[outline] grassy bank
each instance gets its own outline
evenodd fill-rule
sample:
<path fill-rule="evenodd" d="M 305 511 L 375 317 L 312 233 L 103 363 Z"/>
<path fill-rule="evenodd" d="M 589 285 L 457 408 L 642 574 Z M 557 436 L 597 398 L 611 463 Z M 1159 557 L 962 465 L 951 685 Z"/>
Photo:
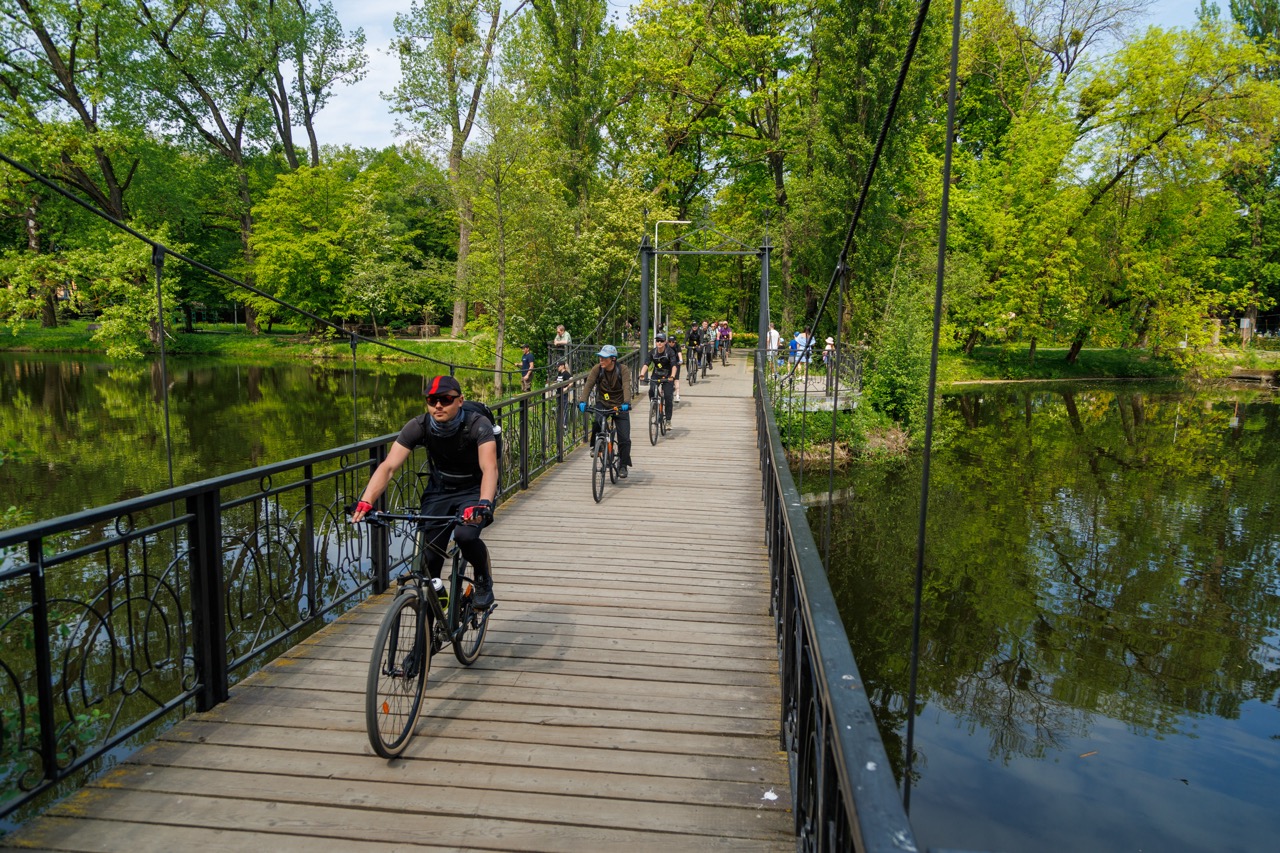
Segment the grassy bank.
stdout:
<path fill-rule="evenodd" d="M 271 332 L 251 336 L 242 327 L 226 324 L 205 324 L 193 333 L 174 331 L 166 342 L 166 353 L 176 356 L 206 356 L 253 363 L 287 360 L 351 359 L 349 340 L 309 336 L 301 329 L 277 324 Z M 482 337 L 475 340 L 434 339 L 430 340 L 387 338 L 379 339 L 397 349 L 363 341 L 357 346 L 360 361 L 414 362 L 418 355 L 452 363 L 492 367 L 492 342 Z M 93 340 L 94 329 L 88 321 L 69 321 L 55 329 L 44 329 L 32 321 L 21 326 L 16 335 L 8 328 L 0 328 L 0 351 L 38 353 L 84 353 L 105 355 L 105 345 Z M 506 347 L 509 362 L 519 363 L 519 351 Z"/>
<path fill-rule="evenodd" d="M 1222 349 L 1203 354 L 1193 369 L 1187 370 L 1163 357 L 1154 357 L 1144 349 L 1083 349 L 1074 365 L 1066 363 L 1067 348 L 1038 348 L 1034 362 L 1028 358 L 1028 347 L 977 347 L 970 356 L 957 352 L 941 353 L 939 363 L 939 382 L 949 384 L 990 381 L 1146 378 L 1177 378 L 1181 377 L 1226 378 L 1234 367 L 1265 369 L 1280 369 L 1280 352 L 1253 349 L 1247 350 Z"/>

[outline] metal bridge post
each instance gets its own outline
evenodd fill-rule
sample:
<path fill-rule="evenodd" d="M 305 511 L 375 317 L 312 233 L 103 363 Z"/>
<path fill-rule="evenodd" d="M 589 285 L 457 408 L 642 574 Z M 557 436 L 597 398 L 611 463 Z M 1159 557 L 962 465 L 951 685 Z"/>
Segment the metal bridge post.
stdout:
<path fill-rule="evenodd" d="M 763 363 L 767 346 L 767 336 L 770 319 L 769 290 L 769 284 L 771 249 L 771 239 L 766 236 L 761 247 L 760 252 L 762 262 L 759 305 L 757 356 L 758 363 Z"/>
<path fill-rule="evenodd" d="M 198 710 L 205 711 L 227 700 L 229 693 L 229 677 L 226 644 L 226 621 L 221 541 L 220 490 L 214 489 L 196 494 L 187 499 L 187 510 L 192 518 L 189 526 L 193 645 L 196 672 L 199 683 L 196 696 Z"/>
<path fill-rule="evenodd" d="M 520 482 L 522 490 L 528 489 L 530 480 L 529 475 L 530 468 L 529 463 L 530 452 L 529 433 L 529 398 L 525 396 L 520 399 L 519 409 L 520 453 Z"/>
<path fill-rule="evenodd" d="M 374 595 L 380 594 L 386 591 L 390 584 L 390 532 L 388 528 L 380 525 L 366 526 L 366 533 L 371 536 L 370 555 L 372 566 L 372 582 Z M 386 457 L 386 445 L 380 445 L 369 450 L 370 464 L 371 470 L 375 470 Z M 376 501 L 376 509 L 385 510 L 386 492 Z"/>
<path fill-rule="evenodd" d="M 640 252 L 641 256 L 640 303 L 639 349 L 642 354 L 647 353 L 650 336 L 649 331 L 650 320 L 649 315 L 649 306 L 654 248 L 651 244 L 647 234 L 642 237 Z"/>

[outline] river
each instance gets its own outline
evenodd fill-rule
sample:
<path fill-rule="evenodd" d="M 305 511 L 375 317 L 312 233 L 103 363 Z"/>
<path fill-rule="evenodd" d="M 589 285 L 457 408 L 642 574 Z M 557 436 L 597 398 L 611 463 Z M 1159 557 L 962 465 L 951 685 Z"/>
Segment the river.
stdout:
<path fill-rule="evenodd" d="M 1280 437 L 1280 405 L 1266 392 L 1120 384 L 990 387 L 942 399 L 932 471 L 911 819 L 923 846 L 999 851 L 1251 851 L 1273 849 L 1280 832 Z M 837 478 L 847 500 L 832 507 L 832 585 L 899 781 L 902 775 L 920 470 L 920 458 L 855 467 Z M 821 542 L 826 509 L 810 509 L 810 522 Z M 806 490 L 826 486 L 826 471 L 806 477 Z"/>

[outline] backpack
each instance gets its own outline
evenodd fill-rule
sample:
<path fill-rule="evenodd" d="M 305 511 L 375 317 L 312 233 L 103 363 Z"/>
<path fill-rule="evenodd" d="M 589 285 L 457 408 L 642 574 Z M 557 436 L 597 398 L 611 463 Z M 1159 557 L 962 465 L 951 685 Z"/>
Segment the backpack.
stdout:
<path fill-rule="evenodd" d="M 501 492 L 501 487 L 503 468 L 502 464 L 504 443 L 501 427 L 497 422 L 492 410 L 485 404 L 477 400 L 466 399 L 462 403 L 463 412 L 470 412 L 474 415 L 486 418 L 492 426 L 495 438 L 499 473 L 498 491 Z"/>

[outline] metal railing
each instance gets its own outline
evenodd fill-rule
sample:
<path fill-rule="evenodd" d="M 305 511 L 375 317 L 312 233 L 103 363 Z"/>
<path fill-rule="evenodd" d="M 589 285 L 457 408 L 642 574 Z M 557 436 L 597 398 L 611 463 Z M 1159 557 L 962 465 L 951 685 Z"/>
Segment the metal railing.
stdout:
<path fill-rule="evenodd" d="M 772 610 L 776 625 L 782 688 L 781 745 L 789 757 L 797 845 L 800 850 L 893 853 L 918 849 L 824 567 L 789 468 L 776 421 L 762 354 L 757 352 L 754 386 L 767 545 L 771 570 Z"/>
<path fill-rule="evenodd" d="M 104 758 L 136 746 L 192 710 L 206 710 L 226 700 L 232 685 L 363 598 L 384 591 L 399 565 L 411 557 L 412 533 L 348 525 L 344 508 L 358 498 L 368 476 L 384 457 L 395 433 L 284 462 L 228 475 L 0 533 L 0 820 L 42 805 L 45 793 L 62 790 L 100 767 Z M 582 437 L 588 421 L 576 408 L 583 375 L 491 406 L 503 434 L 501 497 L 527 487 L 533 478 L 562 459 Z M 400 472 L 380 501 L 383 506 L 415 506 L 428 463 L 421 449 Z M 623 357 L 634 366 L 638 352 Z"/>

